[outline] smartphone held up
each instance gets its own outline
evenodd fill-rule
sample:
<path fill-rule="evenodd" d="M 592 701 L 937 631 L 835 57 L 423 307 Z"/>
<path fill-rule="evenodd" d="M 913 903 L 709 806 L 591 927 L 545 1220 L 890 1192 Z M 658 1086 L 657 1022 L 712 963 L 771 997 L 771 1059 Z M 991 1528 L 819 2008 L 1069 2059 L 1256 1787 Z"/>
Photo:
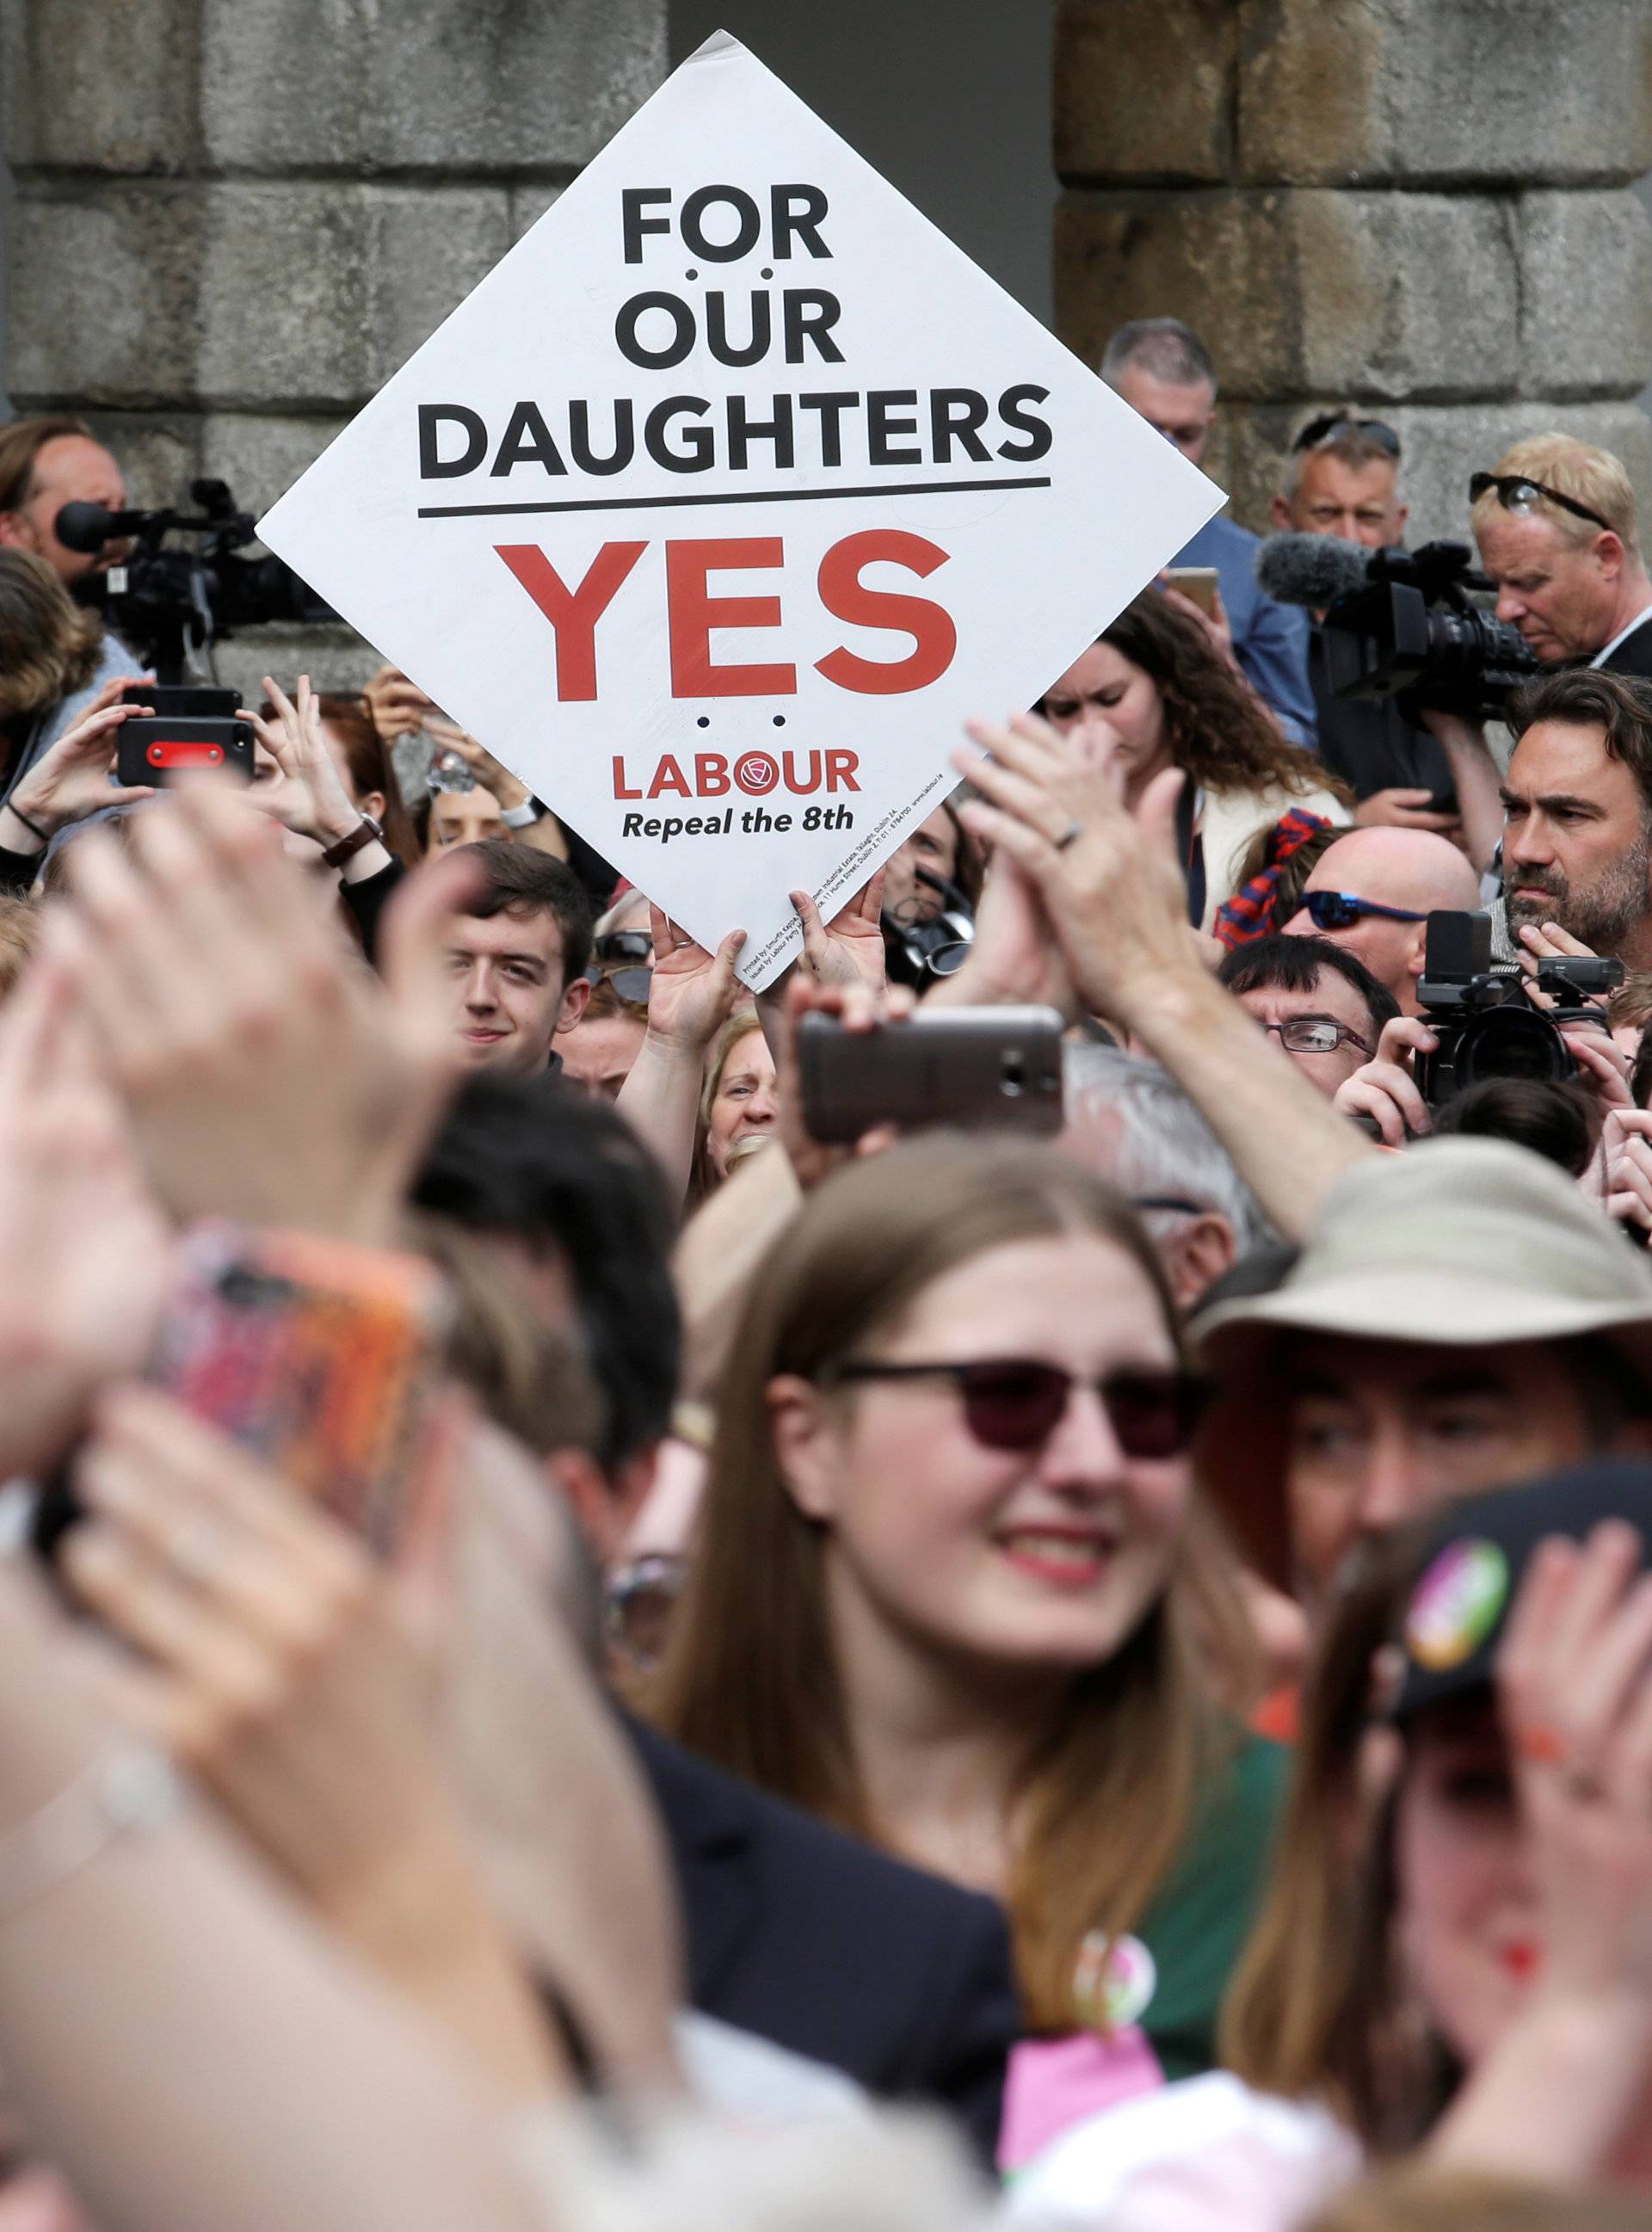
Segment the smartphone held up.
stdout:
<path fill-rule="evenodd" d="M 1056 1009 L 1040 1006 L 994 1006 L 918 1011 L 909 1022 L 881 1022 L 867 1032 L 845 1032 L 834 1018 L 816 1012 L 802 1018 L 798 1040 L 804 1125 L 812 1137 L 825 1145 L 852 1142 L 877 1126 L 1005 1128 L 1048 1136 L 1062 1124 L 1062 1017 Z"/>

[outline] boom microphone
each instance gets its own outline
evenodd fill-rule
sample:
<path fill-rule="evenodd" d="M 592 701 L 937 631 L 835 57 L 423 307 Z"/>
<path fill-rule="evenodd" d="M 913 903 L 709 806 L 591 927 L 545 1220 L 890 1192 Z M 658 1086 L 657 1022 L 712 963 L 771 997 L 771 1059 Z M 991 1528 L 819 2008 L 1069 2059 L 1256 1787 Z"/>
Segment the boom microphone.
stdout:
<path fill-rule="evenodd" d="M 1344 595 L 1367 587 L 1370 551 L 1335 535 L 1296 532 L 1276 535 L 1264 542 L 1254 563 L 1258 586 L 1279 601 L 1323 612 Z"/>

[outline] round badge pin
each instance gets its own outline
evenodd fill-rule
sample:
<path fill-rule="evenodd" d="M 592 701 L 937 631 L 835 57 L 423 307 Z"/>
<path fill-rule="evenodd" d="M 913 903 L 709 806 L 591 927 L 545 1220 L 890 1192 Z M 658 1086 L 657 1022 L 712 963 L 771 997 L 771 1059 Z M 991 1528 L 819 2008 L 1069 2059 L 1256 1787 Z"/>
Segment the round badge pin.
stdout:
<path fill-rule="evenodd" d="M 1156 1986 L 1156 1967 L 1151 1952 L 1138 1938 L 1128 1935 L 1114 1939 L 1103 1931 L 1092 1931 L 1082 1940 L 1075 1968 L 1074 1998 L 1078 2018 L 1082 2026 L 1111 2033 L 1139 2021 L 1151 2002 Z"/>
<path fill-rule="evenodd" d="M 1415 1591 L 1407 1619 L 1404 1640 L 1415 1662 L 1430 1671 L 1446 1671 L 1466 1662 L 1494 1630 L 1506 1601 L 1509 1582 L 1507 1559 L 1500 1546 L 1487 1540 L 1474 1540 L 1450 1544 L 1435 1558 Z"/>

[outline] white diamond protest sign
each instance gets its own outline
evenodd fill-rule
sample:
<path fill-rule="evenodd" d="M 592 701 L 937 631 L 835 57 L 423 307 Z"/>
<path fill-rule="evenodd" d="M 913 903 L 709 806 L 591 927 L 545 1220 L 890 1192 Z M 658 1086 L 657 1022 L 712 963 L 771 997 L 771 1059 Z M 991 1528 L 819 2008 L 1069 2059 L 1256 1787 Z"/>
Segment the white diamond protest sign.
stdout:
<path fill-rule="evenodd" d="M 1035 698 L 1223 501 L 1218 492 L 735 41 L 720 34 L 689 58 L 265 517 L 262 537 L 365 636 L 704 946 L 743 926 L 742 977 L 761 989 L 800 949 L 791 890 L 811 890 L 828 919 L 956 784 L 948 759 L 969 714 L 998 715 Z"/>

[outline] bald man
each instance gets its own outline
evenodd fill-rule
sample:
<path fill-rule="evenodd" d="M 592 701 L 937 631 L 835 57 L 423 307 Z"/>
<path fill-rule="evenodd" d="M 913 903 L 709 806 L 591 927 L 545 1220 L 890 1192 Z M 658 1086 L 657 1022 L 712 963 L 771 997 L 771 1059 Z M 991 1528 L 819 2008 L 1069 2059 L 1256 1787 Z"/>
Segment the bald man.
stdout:
<path fill-rule="evenodd" d="M 1286 935 L 1323 935 L 1352 952 L 1389 989 L 1406 1015 L 1420 1013 L 1416 986 L 1424 965 L 1427 913 L 1436 909 L 1474 911 L 1480 905 L 1478 879 L 1465 855 L 1447 840 L 1428 833 L 1381 826 L 1352 830 L 1328 847 L 1308 876 L 1302 905 L 1285 925 Z M 1393 909 L 1392 914 L 1362 912 L 1348 925 L 1314 922 L 1309 903 L 1313 892 L 1338 893 L 1367 907 Z"/>

